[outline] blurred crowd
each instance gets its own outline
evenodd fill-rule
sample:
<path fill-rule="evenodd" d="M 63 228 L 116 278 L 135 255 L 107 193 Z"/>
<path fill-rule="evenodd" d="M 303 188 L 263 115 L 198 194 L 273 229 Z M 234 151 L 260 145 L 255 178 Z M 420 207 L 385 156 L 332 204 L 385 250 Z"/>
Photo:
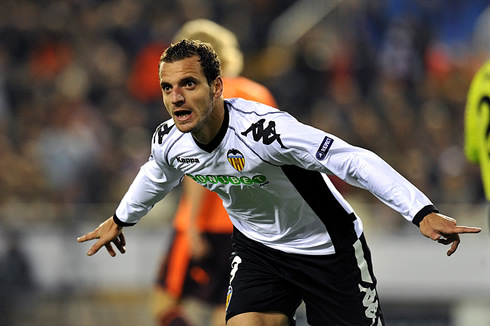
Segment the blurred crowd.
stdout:
<path fill-rule="evenodd" d="M 157 69 L 159 57 L 181 25 L 190 19 L 207 18 L 225 26 L 237 34 L 246 59 L 244 75 L 264 84 L 272 91 L 281 109 L 291 112 L 301 121 L 315 125 L 352 143 L 373 150 L 429 195 L 437 203 L 478 203 L 483 201 L 478 168 L 466 162 L 463 153 L 463 122 L 466 93 L 473 74 L 487 55 L 483 40 L 490 29 L 481 28 L 489 17 L 488 0 L 405 0 L 330 1 L 329 9 L 322 5 L 326 0 L 254 0 L 248 1 L 226 0 L 1 0 L 0 5 L 0 219 L 13 207 L 21 207 L 16 217 L 21 219 L 24 207 L 48 204 L 58 209 L 49 214 L 63 219 L 63 208 L 75 204 L 117 204 L 141 164 L 148 159 L 151 134 L 160 122 L 169 118 L 162 104 Z M 357 191 L 336 180 L 342 192 L 349 194 Z M 307 19 L 316 12 L 318 20 Z M 374 200 L 368 193 L 365 200 Z"/>

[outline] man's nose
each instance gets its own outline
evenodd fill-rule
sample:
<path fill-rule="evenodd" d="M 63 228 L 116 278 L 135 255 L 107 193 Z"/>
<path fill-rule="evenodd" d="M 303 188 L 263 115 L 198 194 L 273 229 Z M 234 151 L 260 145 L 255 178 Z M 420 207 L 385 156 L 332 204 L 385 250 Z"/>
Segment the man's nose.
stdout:
<path fill-rule="evenodd" d="M 173 104 L 177 106 L 182 105 L 184 102 L 184 96 L 177 90 L 173 90 L 172 93 L 171 99 L 172 103 Z"/>

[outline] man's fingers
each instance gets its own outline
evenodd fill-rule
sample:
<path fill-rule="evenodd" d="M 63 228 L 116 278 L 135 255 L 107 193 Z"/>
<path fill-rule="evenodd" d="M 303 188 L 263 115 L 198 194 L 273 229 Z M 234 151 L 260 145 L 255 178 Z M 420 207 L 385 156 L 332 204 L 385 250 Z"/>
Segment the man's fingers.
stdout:
<path fill-rule="evenodd" d="M 461 241 L 458 233 L 450 234 L 449 235 L 443 234 L 439 234 L 435 233 L 431 235 L 431 239 L 438 242 L 439 243 L 444 245 L 448 245 L 451 244 L 451 246 L 448 250 L 447 252 L 447 256 L 451 256 L 457 249 Z"/>
<path fill-rule="evenodd" d="M 79 242 L 83 242 L 95 239 L 99 238 L 98 237 L 95 231 L 93 231 L 77 238 L 78 243 Z"/>
<path fill-rule="evenodd" d="M 458 229 L 456 233 L 477 233 L 481 232 L 481 228 L 477 227 L 459 226 L 455 227 Z"/>
<path fill-rule="evenodd" d="M 460 242 L 459 237 L 455 242 L 454 240 L 451 246 L 449 250 L 448 248 L 447 255 L 447 256 L 451 256 L 457 249 L 459 245 Z"/>
<path fill-rule="evenodd" d="M 87 251 L 87 255 L 91 256 L 98 252 L 102 246 L 105 246 L 109 254 L 114 257 L 116 254 L 116 252 L 112 246 L 111 242 L 113 242 L 121 253 L 125 253 L 125 249 L 126 241 L 124 236 L 122 233 L 122 227 L 119 227 L 114 221 L 112 216 L 98 226 L 95 230 L 77 238 L 77 242 L 83 242 L 91 240 L 98 239 L 98 241 Z"/>
<path fill-rule="evenodd" d="M 111 255 L 109 256 L 115 257 L 116 255 L 116 253 L 112 246 L 110 242 L 106 244 L 105 245 L 107 252 Z"/>
<path fill-rule="evenodd" d="M 430 236 L 430 238 L 434 241 L 438 241 L 441 237 L 441 235 L 439 233 L 435 232 L 433 232 Z"/>
<path fill-rule="evenodd" d="M 88 250 L 87 255 L 90 256 L 91 256 L 98 252 L 99 250 L 103 245 L 103 241 L 101 240 L 99 240 Z"/>
<path fill-rule="evenodd" d="M 420 223 L 420 232 L 425 236 L 444 245 L 450 245 L 446 255 L 451 256 L 456 251 L 461 241 L 460 234 L 473 234 L 481 232 L 481 228 L 477 227 L 462 226 L 458 226 L 456 220 L 447 216 L 436 213 L 429 213 Z"/>
<path fill-rule="evenodd" d="M 441 239 L 441 237 L 451 239 L 451 236 L 456 235 L 468 233 L 477 233 L 481 232 L 481 228 L 476 227 L 460 226 L 452 226 L 454 227 L 447 228 L 443 228 L 440 230 L 436 230 L 434 229 L 432 234 L 430 236 L 431 239 L 435 241 Z"/>
<path fill-rule="evenodd" d="M 124 254 L 126 251 L 124 246 L 125 244 L 124 238 L 123 236 L 121 240 L 121 236 L 119 236 L 113 240 L 113 242 L 119 251 Z"/>
<path fill-rule="evenodd" d="M 437 240 L 437 242 L 442 244 L 445 245 L 451 244 L 454 240 L 453 238 L 449 238 L 441 237 L 441 238 Z"/>
<path fill-rule="evenodd" d="M 125 238 L 124 233 L 121 232 L 121 234 L 119 236 L 120 241 L 122 246 L 125 246 L 126 245 L 126 241 Z"/>

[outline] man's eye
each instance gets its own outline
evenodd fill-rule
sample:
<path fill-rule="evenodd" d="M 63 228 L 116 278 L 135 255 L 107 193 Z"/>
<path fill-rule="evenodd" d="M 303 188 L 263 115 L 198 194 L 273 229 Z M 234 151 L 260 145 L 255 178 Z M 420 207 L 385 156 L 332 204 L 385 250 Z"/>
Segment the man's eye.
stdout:
<path fill-rule="evenodd" d="M 164 92 L 168 92 L 167 93 L 171 91 L 171 87 L 169 86 L 163 86 L 162 88 Z"/>
<path fill-rule="evenodd" d="M 195 82 L 193 81 L 187 81 L 185 84 L 186 87 L 190 88 L 195 86 Z"/>

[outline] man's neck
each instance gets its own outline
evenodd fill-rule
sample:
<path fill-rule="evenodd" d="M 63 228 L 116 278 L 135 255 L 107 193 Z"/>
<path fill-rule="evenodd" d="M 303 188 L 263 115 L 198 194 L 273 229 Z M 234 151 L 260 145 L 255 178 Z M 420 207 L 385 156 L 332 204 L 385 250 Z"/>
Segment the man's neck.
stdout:
<path fill-rule="evenodd" d="M 198 133 L 192 133 L 193 137 L 201 144 L 209 144 L 216 136 L 220 130 L 224 120 L 224 115 L 225 110 L 224 105 L 224 101 L 221 97 L 217 102 L 215 106 L 205 122 L 204 121 L 205 125 L 201 127 Z"/>
<path fill-rule="evenodd" d="M 208 142 L 204 143 L 202 142 L 198 139 L 194 137 L 195 140 L 197 145 L 202 149 L 208 152 L 212 152 L 221 142 L 225 136 L 228 128 L 229 122 L 229 113 L 227 108 L 223 105 L 222 110 L 223 115 L 222 113 L 221 125 L 217 128 L 215 129 L 216 131 L 213 138 Z"/>

